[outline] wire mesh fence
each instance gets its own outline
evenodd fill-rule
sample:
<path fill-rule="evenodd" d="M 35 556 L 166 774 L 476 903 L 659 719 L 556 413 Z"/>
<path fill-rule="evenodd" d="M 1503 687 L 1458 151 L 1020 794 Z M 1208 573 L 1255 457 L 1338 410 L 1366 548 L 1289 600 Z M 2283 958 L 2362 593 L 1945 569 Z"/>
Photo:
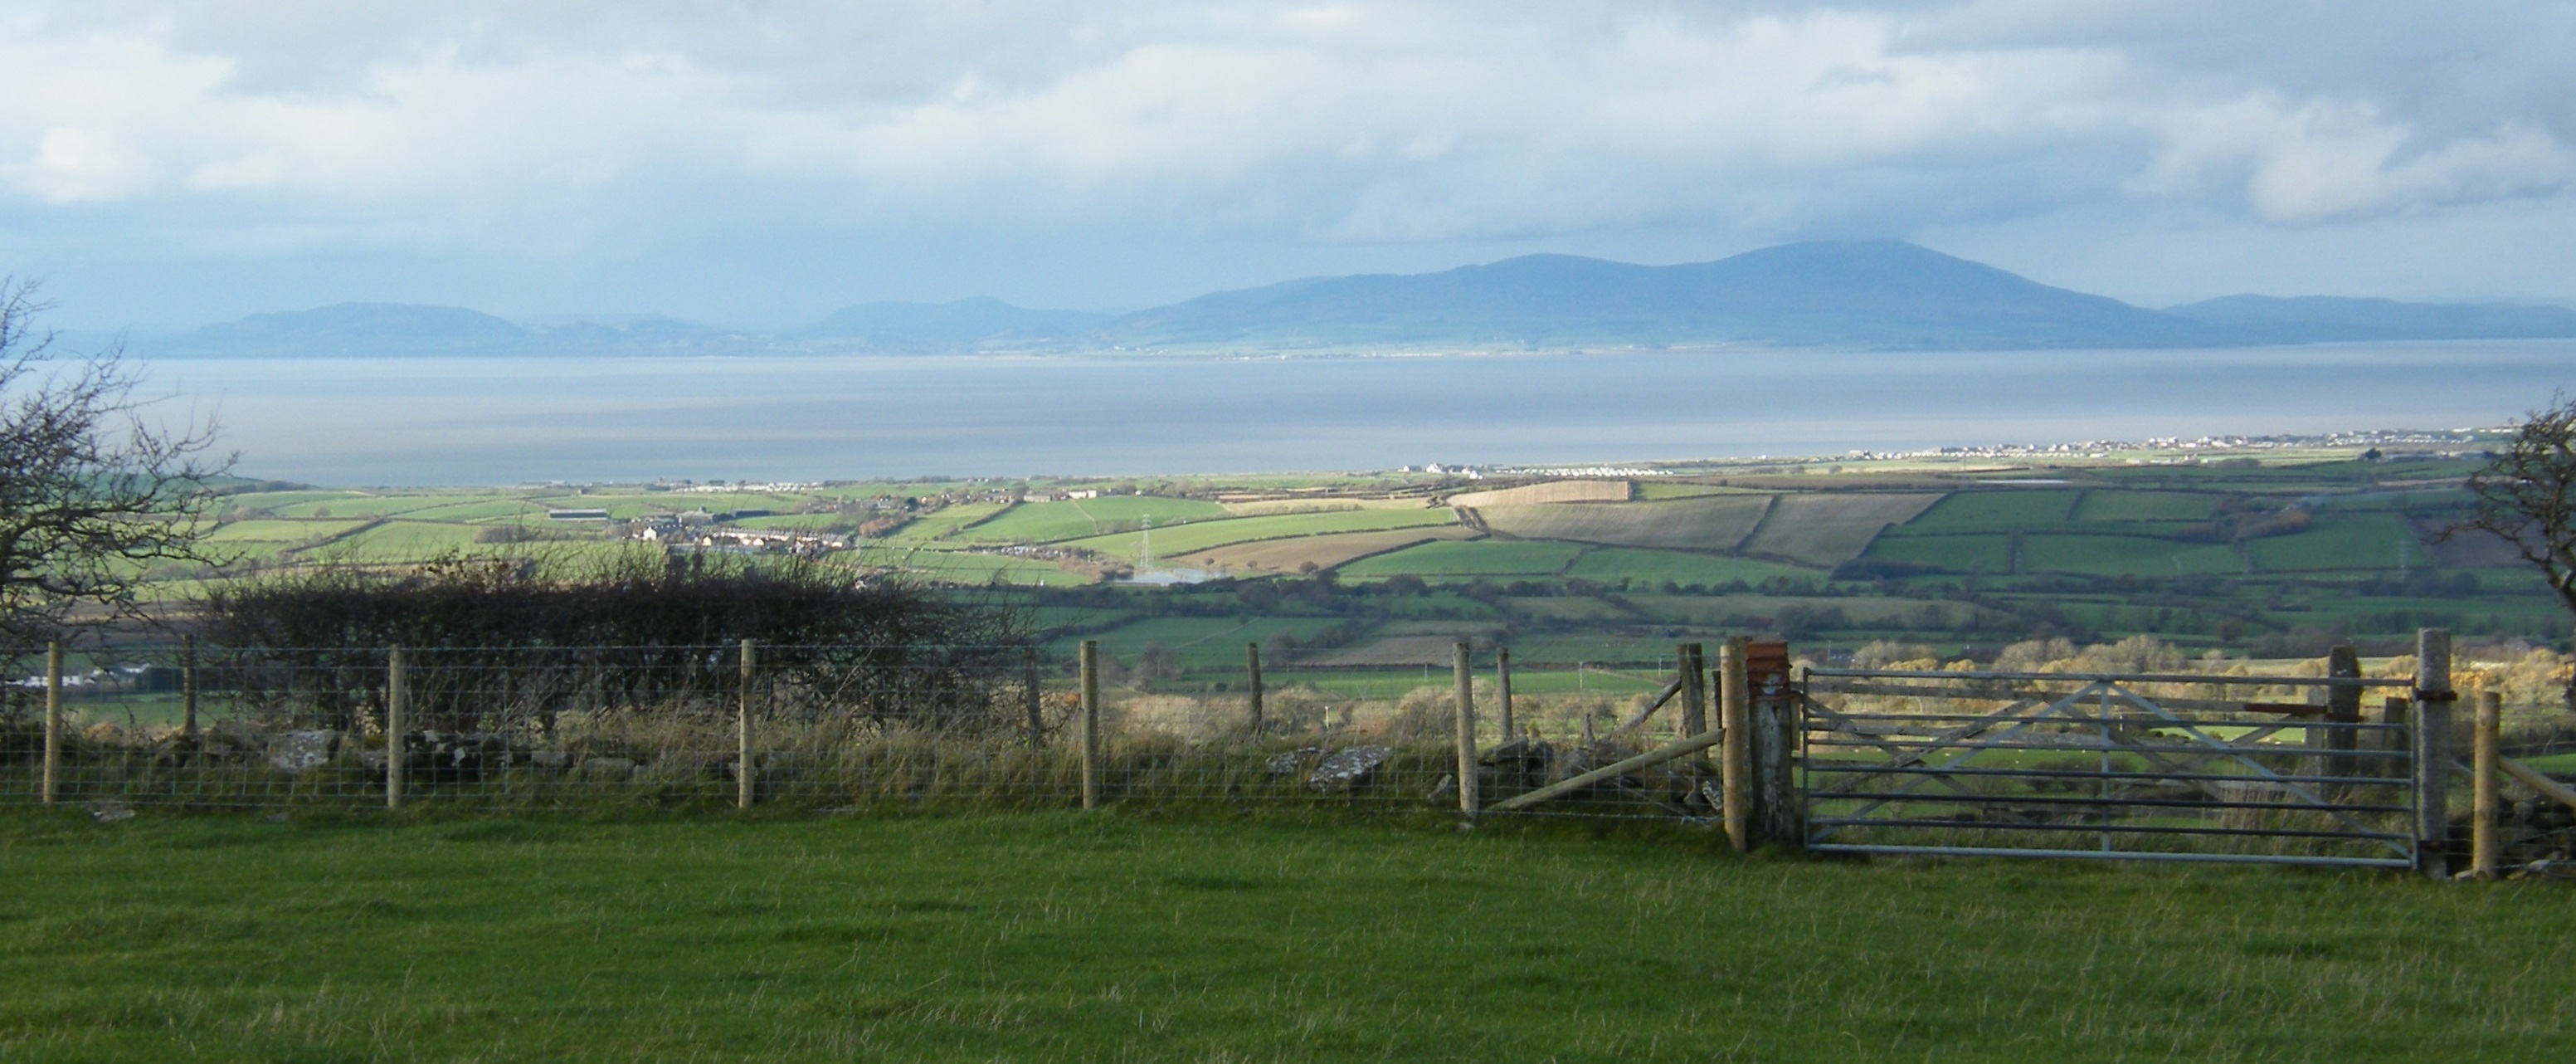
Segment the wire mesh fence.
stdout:
<path fill-rule="evenodd" d="M 1567 779 L 1665 741 L 1684 724 L 1674 661 L 1590 647 L 1509 675 L 1505 649 L 1478 652 L 1465 687 L 1474 753 L 1462 787 L 1458 672 L 1453 663 L 1324 660 L 1262 668 L 1258 649 L 1246 647 L 1244 667 L 1150 675 L 1100 657 L 1086 689 L 1079 656 L 1016 645 L 723 645 L 438 648 L 146 646 L 71 652 L 54 675 L 37 667 L 0 691 L 0 799 L 108 806 L 376 808 L 438 802 L 507 807 L 753 805 L 832 810 L 928 804 L 1036 808 L 1115 803 L 1194 803 L 1397 811 L 1457 810 L 1462 788 L 1493 801 Z M 1701 818 L 1711 815 L 1713 769 L 1694 759 L 1604 781 L 1551 810 L 1609 816 Z"/>

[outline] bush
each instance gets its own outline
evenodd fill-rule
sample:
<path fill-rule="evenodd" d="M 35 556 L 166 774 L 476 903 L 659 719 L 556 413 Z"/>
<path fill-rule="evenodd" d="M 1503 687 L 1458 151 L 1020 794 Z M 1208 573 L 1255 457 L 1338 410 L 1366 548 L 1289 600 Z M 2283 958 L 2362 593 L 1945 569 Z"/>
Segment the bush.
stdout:
<path fill-rule="evenodd" d="M 847 572 L 804 559 L 720 559 L 715 565 L 629 562 L 582 573 L 555 573 L 541 559 L 449 557 L 414 569 L 390 571 L 344 564 L 319 566 L 210 586 L 197 605 L 214 680 L 321 725 L 344 730 L 381 703 L 387 647 L 401 646 L 420 671 L 412 686 L 417 721 L 436 730 L 476 730 L 503 716 L 535 714 L 545 721 L 564 708 L 606 711 L 728 701 L 742 682 L 734 645 L 756 640 L 761 675 L 777 692 L 773 705 L 948 727 L 989 717 L 995 688 L 1013 678 L 1024 639 L 1014 614 L 904 583 L 857 584 Z"/>

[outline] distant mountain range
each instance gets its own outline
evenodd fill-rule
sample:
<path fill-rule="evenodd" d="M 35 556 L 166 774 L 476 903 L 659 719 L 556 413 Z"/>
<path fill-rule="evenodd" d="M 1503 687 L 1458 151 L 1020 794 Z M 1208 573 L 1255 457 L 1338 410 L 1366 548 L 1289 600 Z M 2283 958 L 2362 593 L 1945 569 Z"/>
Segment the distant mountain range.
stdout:
<path fill-rule="evenodd" d="M 1123 315 L 1021 308 L 987 297 L 938 304 L 881 302 L 848 307 L 810 325 L 771 333 L 727 329 L 647 315 L 577 317 L 516 322 L 462 308 L 363 303 L 254 316 L 176 336 L 135 338 L 131 348 L 143 357 L 273 357 L 580 354 L 683 354 L 1142 350 L 1229 351 L 1654 347 L 1724 345 L 1930 350 L 2235 346 L 2381 340 L 2576 338 L 2576 310 L 2552 306 L 2423 304 L 2351 298 L 2231 296 L 2158 311 L 2035 282 L 2005 271 L 1896 240 L 1786 244 L 1708 263 L 1645 266 L 1563 255 L 1534 255 L 1429 274 L 1324 277 L 1210 295 Z"/>

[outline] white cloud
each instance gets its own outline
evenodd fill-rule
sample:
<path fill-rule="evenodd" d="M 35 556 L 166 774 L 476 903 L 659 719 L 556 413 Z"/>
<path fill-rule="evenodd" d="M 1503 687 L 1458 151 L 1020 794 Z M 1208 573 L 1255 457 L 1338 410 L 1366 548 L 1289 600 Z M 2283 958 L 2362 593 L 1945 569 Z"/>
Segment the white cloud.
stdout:
<path fill-rule="evenodd" d="M 476 0 L 390 9 L 317 0 L 178 4 L 98 0 L 0 13 L 0 229 L 54 212 L 124 204 L 203 243 L 238 229 L 247 248 L 271 234 L 550 255 L 743 233 L 930 228 L 992 237 L 1043 228 L 1312 243 L 1526 240 L 1686 225 L 1758 240 L 1808 231 L 1906 231 L 2099 203 L 2187 204 L 2274 226 L 2311 227 L 2568 192 L 2576 180 L 2576 71 L 2543 42 L 2576 21 L 2563 4 L 2488 2 L 2441 13 L 2371 0 L 2333 9 L 2173 0 L 1980 0 L 1836 5 L 1480 2 L 892 2 L 627 0 L 537 5 Z"/>
<path fill-rule="evenodd" d="M 20 164 L 0 166 L 0 177 L 26 194 L 49 204 L 63 205 L 119 199 L 141 192 L 152 184 L 153 161 L 125 145 L 115 132 L 61 127 L 44 129 L 30 158 Z"/>
<path fill-rule="evenodd" d="M 2176 197 L 2209 190 L 2242 188 L 2246 202 L 2259 218 L 2276 223 L 2301 224 L 2379 216 L 2409 209 L 2556 191 L 2576 182 L 2576 154 L 2539 129 L 2511 121 L 2485 135 L 2462 135 L 2428 145 L 2411 124 L 2390 120 L 2371 107 L 2310 101 L 2293 106 L 2267 93 L 2160 117 L 2164 146 L 2153 168 L 2129 184 L 2135 192 Z"/>

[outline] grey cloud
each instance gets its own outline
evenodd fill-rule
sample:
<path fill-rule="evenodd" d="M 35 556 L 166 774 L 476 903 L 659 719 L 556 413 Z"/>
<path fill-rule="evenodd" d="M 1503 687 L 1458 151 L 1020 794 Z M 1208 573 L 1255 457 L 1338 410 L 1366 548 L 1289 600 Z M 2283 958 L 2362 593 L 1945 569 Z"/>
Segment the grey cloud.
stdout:
<path fill-rule="evenodd" d="M 2049 217 L 2146 218 L 2171 205 L 2289 232 L 2491 203 L 2562 198 L 2576 183 L 2576 4 L 2251 4 L 2186 0 L 1973 0 L 1957 3 L 1302 3 L 608 2 L 361 5 L 313 0 L 179 4 L 94 0 L 0 14 L 0 248 L 43 248 L 66 216 L 124 229 L 110 242 L 255 259 L 341 250 L 578 263 L 835 238 L 853 246 L 1010 245 L 1013 239 L 1294 247 L 1672 246 L 1622 234 L 1686 231 L 1711 250 L 1802 234 L 1899 235 Z"/>

